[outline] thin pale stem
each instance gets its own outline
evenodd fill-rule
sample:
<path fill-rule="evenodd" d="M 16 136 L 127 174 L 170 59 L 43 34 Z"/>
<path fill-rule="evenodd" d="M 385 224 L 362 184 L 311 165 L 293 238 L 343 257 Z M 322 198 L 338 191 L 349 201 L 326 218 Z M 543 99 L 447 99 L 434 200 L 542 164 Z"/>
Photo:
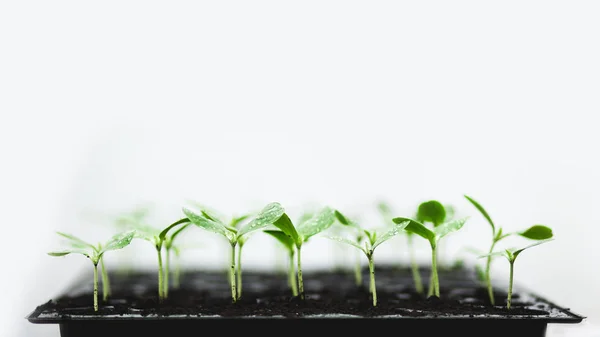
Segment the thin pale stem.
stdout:
<path fill-rule="evenodd" d="M 164 285 L 164 291 L 163 289 L 164 298 L 168 298 L 169 287 L 170 269 L 170 254 L 171 250 L 172 249 L 168 248 L 166 249 L 165 264 Z"/>
<path fill-rule="evenodd" d="M 102 256 L 100 259 L 101 269 L 101 273 L 103 289 L 103 301 L 107 301 L 109 296 L 111 295 L 111 291 L 108 274 L 106 269 L 105 266 L 104 259 Z"/>
<path fill-rule="evenodd" d="M 288 282 L 292 290 L 292 293 L 294 297 L 298 296 L 298 290 L 295 272 L 294 263 L 294 251 L 292 250 L 289 255 L 288 277 Z"/>
<path fill-rule="evenodd" d="M 93 299 L 94 311 L 98 311 L 98 270 L 97 265 L 98 264 L 94 263 L 94 273 L 93 278 L 94 276 L 93 283 Z"/>
<path fill-rule="evenodd" d="M 424 291 L 418 264 L 416 260 L 413 244 L 412 235 L 409 234 L 408 237 L 409 252 L 410 256 L 411 268 L 415 289 L 418 294 L 422 294 Z"/>
<path fill-rule="evenodd" d="M 179 258 L 176 255 L 177 259 L 175 264 L 175 268 L 173 280 L 173 286 L 175 289 L 179 289 L 180 285 L 181 269 Z"/>
<path fill-rule="evenodd" d="M 370 285 L 373 303 L 373 307 L 377 305 L 377 296 L 375 278 L 375 269 L 373 257 L 372 253 L 371 253 L 367 255 L 368 259 L 369 268 L 370 280 Z"/>
<path fill-rule="evenodd" d="M 509 283 L 507 299 L 507 309 L 510 309 L 511 307 L 511 303 L 513 287 L 513 283 L 514 265 L 514 261 L 510 261 L 510 266 Z"/>
<path fill-rule="evenodd" d="M 490 273 L 491 269 L 491 263 L 492 257 L 488 256 L 486 260 L 485 278 L 487 290 L 491 305 L 493 306 L 495 305 L 495 301 L 491 279 Z M 490 248 L 489 254 L 491 254 L 497 241 L 494 239 Z"/>
<path fill-rule="evenodd" d="M 363 285 L 362 284 L 362 278 L 361 259 L 360 261 L 361 257 L 360 251 L 356 251 L 356 259 L 354 271 L 355 277 L 355 282 L 357 286 Z"/>
<path fill-rule="evenodd" d="M 302 300 L 304 300 L 304 289 L 302 272 L 301 261 L 301 246 L 297 246 L 297 269 L 298 287 L 299 295 Z"/>
<path fill-rule="evenodd" d="M 237 259 L 237 279 L 236 283 L 237 289 L 237 299 L 241 298 L 242 292 L 242 244 L 239 244 Z"/>
<path fill-rule="evenodd" d="M 235 255 L 236 249 L 236 244 L 232 242 L 231 246 L 232 248 L 231 252 L 230 273 L 230 283 L 231 287 L 232 303 L 236 303 L 237 299 L 236 280 L 236 271 L 235 266 L 236 258 L 235 260 L 236 253 Z"/>
<path fill-rule="evenodd" d="M 439 283 L 437 265 L 437 250 L 435 246 L 432 246 L 432 253 L 431 280 L 430 287 L 428 296 L 435 296 L 440 297 Z"/>
<path fill-rule="evenodd" d="M 161 249 L 160 245 L 156 247 L 158 258 L 158 292 L 159 302 L 162 302 L 164 299 L 164 287 L 163 282 L 164 278 L 163 273 L 163 266 Z"/>

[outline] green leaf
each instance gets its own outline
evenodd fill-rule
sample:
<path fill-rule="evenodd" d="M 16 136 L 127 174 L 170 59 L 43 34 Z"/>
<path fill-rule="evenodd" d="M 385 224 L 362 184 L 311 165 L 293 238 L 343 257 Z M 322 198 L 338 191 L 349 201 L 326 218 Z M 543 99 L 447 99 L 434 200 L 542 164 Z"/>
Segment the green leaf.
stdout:
<path fill-rule="evenodd" d="M 541 240 L 527 246 L 523 248 L 517 250 L 513 250 L 512 252 L 514 256 L 514 259 L 522 252 L 525 250 L 535 246 L 537 246 L 547 242 L 553 241 L 555 239 L 548 239 L 544 240 Z"/>
<path fill-rule="evenodd" d="M 418 235 L 428 240 L 430 243 L 435 244 L 435 240 L 436 236 L 434 232 L 430 230 L 423 224 L 415 220 L 408 218 L 400 217 L 393 218 L 393 222 L 397 224 L 407 221 L 410 223 L 405 227 L 405 231 L 413 233 Z"/>
<path fill-rule="evenodd" d="M 179 220 L 170 225 L 160 232 L 159 237 L 161 240 L 165 240 L 167 233 L 173 228 L 179 225 L 190 222 L 189 218 L 183 218 Z"/>
<path fill-rule="evenodd" d="M 302 240 L 306 240 L 311 237 L 330 227 L 334 222 L 336 218 L 333 210 L 329 207 L 325 207 L 308 220 L 300 224 L 297 229 L 298 232 L 302 238 Z"/>
<path fill-rule="evenodd" d="M 501 251 L 503 252 L 494 252 L 486 254 L 484 254 L 477 257 L 479 258 L 483 258 L 492 257 L 503 256 L 510 260 L 510 258 L 505 251 Z"/>
<path fill-rule="evenodd" d="M 438 226 L 438 227 L 434 228 L 434 232 L 436 236 L 437 241 L 438 240 L 450 233 L 453 232 L 457 231 L 462 228 L 465 223 L 467 219 L 468 218 L 461 218 L 463 219 L 459 219 L 453 220 Z"/>
<path fill-rule="evenodd" d="M 404 221 L 394 225 L 392 229 L 388 230 L 385 234 L 377 238 L 377 239 L 373 244 L 373 245 L 371 249 L 374 250 L 377 246 L 386 241 L 399 234 L 406 226 L 410 224 L 410 221 Z"/>
<path fill-rule="evenodd" d="M 280 229 L 293 240 L 296 245 L 301 245 L 302 241 L 296 229 L 291 221 L 289 217 L 285 212 L 281 217 L 274 222 L 273 225 Z"/>
<path fill-rule="evenodd" d="M 251 216 L 251 214 L 246 214 L 241 216 L 235 217 L 233 217 L 229 225 L 231 227 L 237 228 L 238 225 Z"/>
<path fill-rule="evenodd" d="M 263 232 L 268 234 L 274 237 L 275 238 L 286 247 L 289 251 L 293 251 L 295 244 L 294 240 L 288 235 L 282 231 L 278 230 L 264 230 Z"/>
<path fill-rule="evenodd" d="M 472 198 L 466 195 L 463 196 L 484 216 L 484 217 L 488 222 L 492 228 L 493 232 L 494 234 L 495 232 L 495 226 L 491 218 L 485 209 L 476 201 Z"/>
<path fill-rule="evenodd" d="M 103 245 L 100 251 L 100 255 L 107 251 L 121 249 L 129 245 L 134 237 L 136 230 L 131 230 L 126 232 L 117 234 L 112 237 L 105 245 Z"/>
<path fill-rule="evenodd" d="M 357 229 L 361 229 L 360 225 L 359 225 L 354 221 L 347 217 L 337 210 L 334 210 L 334 214 L 336 218 L 342 225 L 356 228 Z"/>
<path fill-rule="evenodd" d="M 242 227 L 239 231 L 238 236 L 241 236 L 255 230 L 261 229 L 267 226 L 271 225 L 280 218 L 286 212 L 279 202 L 273 202 L 266 205 L 249 223 Z"/>
<path fill-rule="evenodd" d="M 552 229 L 546 226 L 540 225 L 535 225 L 522 232 L 517 233 L 526 238 L 534 240 L 543 240 L 548 239 L 553 237 L 553 234 Z"/>
<path fill-rule="evenodd" d="M 367 251 L 357 242 L 350 240 L 349 239 L 337 236 L 327 236 L 326 234 L 325 238 L 338 242 L 353 246 L 359 249 L 364 253 L 367 254 Z"/>
<path fill-rule="evenodd" d="M 444 222 L 446 218 L 446 210 L 444 206 L 439 202 L 435 200 L 431 200 L 422 203 L 419 205 L 417 213 L 417 219 L 422 223 L 426 222 L 430 222 L 436 227 Z"/>
<path fill-rule="evenodd" d="M 222 224 L 209 219 L 188 209 L 183 206 L 183 212 L 192 223 L 197 226 L 211 232 L 225 236 L 230 242 L 235 239 L 235 234 L 230 231 Z"/>
<path fill-rule="evenodd" d="M 67 239 L 70 246 L 77 248 L 91 248 L 95 250 L 96 248 L 95 246 L 85 241 L 70 234 L 69 234 L 62 232 L 55 232 L 59 235 Z"/>
<path fill-rule="evenodd" d="M 77 249 L 65 249 L 65 250 L 49 252 L 47 254 L 51 256 L 55 256 L 60 257 L 58 256 L 63 256 L 74 253 L 79 254 L 81 254 L 89 258 L 92 254 L 88 251 Z"/>
<path fill-rule="evenodd" d="M 176 230 L 170 237 L 170 241 L 172 242 L 181 232 L 190 226 L 191 222 L 189 222 L 184 225 Z"/>

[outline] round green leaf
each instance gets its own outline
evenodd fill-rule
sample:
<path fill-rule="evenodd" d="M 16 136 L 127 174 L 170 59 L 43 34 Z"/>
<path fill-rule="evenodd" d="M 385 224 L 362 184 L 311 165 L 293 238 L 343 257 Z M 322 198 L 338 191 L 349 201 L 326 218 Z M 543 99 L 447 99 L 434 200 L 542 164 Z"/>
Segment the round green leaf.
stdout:
<path fill-rule="evenodd" d="M 446 218 L 446 210 L 444 206 L 439 202 L 435 200 L 432 200 L 421 203 L 418 208 L 417 217 L 420 222 L 430 222 L 436 227 L 444 222 Z"/>

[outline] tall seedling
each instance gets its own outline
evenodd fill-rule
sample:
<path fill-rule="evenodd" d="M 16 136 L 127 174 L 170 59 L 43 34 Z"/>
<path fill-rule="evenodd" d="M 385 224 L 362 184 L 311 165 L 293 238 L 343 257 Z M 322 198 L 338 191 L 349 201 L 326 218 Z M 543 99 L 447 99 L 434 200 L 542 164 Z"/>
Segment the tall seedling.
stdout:
<path fill-rule="evenodd" d="M 551 229 L 549 227 L 541 225 L 534 225 L 523 231 L 518 232 L 504 233 L 502 228 L 495 225 L 487 211 L 475 200 L 469 196 L 465 195 L 465 198 L 480 212 L 490 225 L 492 230 L 492 242 L 489 250 L 489 254 L 486 255 L 486 260 L 484 273 L 485 281 L 488 292 L 488 294 L 491 305 L 495 305 L 495 301 L 490 273 L 492 258 L 498 255 L 492 253 L 497 243 L 503 239 L 512 235 L 517 235 L 532 240 L 544 240 L 552 238 L 553 234 Z"/>
<path fill-rule="evenodd" d="M 418 235 L 428 240 L 430 244 L 432 252 L 431 273 L 431 280 L 427 297 L 433 296 L 440 297 L 439 282 L 437 264 L 437 248 L 440 240 L 448 234 L 456 231 L 462 228 L 467 219 L 466 218 L 454 220 L 441 224 L 434 228 L 430 229 L 420 222 L 409 218 L 397 217 L 393 219 L 394 223 L 399 224 L 409 220 L 409 224 L 405 228 L 405 230 Z"/>
<path fill-rule="evenodd" d="M 334 223 L 335 219 L 334 211 L 329 207 L 324 207 L 310 218 L 296 226 L 292 222 L 288 215 L 284 213 L 278 220 L 272 223 L 284 233 L 291 238 L 296 248 L 297 266 L 297 280 L 299 297 L 303 299 L 305 298 L 302 272 L 301 255 L 303 244 L 311 237 L 323 231 L 328 228 Z"/>
<path fill-rule="evenodd" d="M 98 311 L 98 269 L 97 267 L 99 262 L 107 251 L 117 250 L 125 247 L 130 244 L 135 235 L 135 231 L 128 231 L 116 234 L 103 244 L 94 245 L 72 235 L 60 232 L 56 233 L 66 239 L 66 243 L 68 247 L 62 250 L 49 252 L 48 255 L 55 256 L 64 256 L 73 253 L 81 254 L 90 259 L 93 264 L 94 269 L 93 280 L 93 299 L 94 311 Z M 105 273 L 105 269 L 102 265 L 102 272 Z M 105 292 L 104 296 L 108 296 Z"/>
<path fill-rule="evenodd" d="M 288 270 L 287 274 L 288 278 L 288 285 L 290 288 L 294 297 L 298 295 L 298 290 L 294 264 L 295 250 L 295 243 L 291 236 L 289 236 L 280 230 L 264 230 L 265 233 L 270 235 L 279 241 L 288 252 Z"/>
<path fill-rule="evenodd" d="M 241 278 L 236 278 L 236 247 L 240 242 L 244 243 L 250 233 L 271 225 L 284 214 L 284 209 L 279 203 L 274 202 L 265 206 L 251 221 L 244 225 L 239 229 L 225 224 L 221 221 L 213 217 L 204 210 L 196 212 L 184 207 L 183 212 L 193 224 L 205 230 L 224 236 L 230 244 L 231 248 L 231 254 L 229 280 L 231 288 L 232 302 L 235 303 L 239 298 L 239 294 L 237 288 L 242 287 Z"/>
<path fill-rule="evenodd" d="M 510 268 L 509 273 L 509 283 L 507 297 L 507 309 L 511 309 L 511 303 L 513 288 L 514 268 L 514 264 L 516 260 L 517 256 L 519 256 L 523 251 L 527 249 L 553 240 L 554 239 L 549 239 L 545 240 L 542 240 L 529 245 L 523 248 L 519 249 L 507 249 L 501 252 L 493 252 L 480 257 L 498 256 L 502 256 L 506 257 L 509 263 Z"/>
<path fill-rule="evenodd" d="M 179 229 L 170 236 L 167 235 L 172 229 L 180 225 L 184 225 L 190 222 L 190 220 L 186 218 L 182 218 L 163 229 L 158 229 L 142 224 L 134 224 L 136 231 L 136 235 L 135 237 L 151 243 L 156 248 L 158 263 L 158 294 L 159 302 L 163 302 L 168 296 L 168 289 L 164 286 L 169 284 L 165 281 L 165 277 L 168 277 L 168 270 L 166 274 L 163 267 L 162 251 L 165 243 L 169 242 L 169 250 L 171 250 L 173 246 L 172 244 L 174 237 L 180 233 Z"/>
<path fill-rule="evenodd" d="M 369 287 L 372 297 L 373 306 L 377 306 L 377 296 L 375 275 L 374 252 L 376 248 L 382 243 L 390 239 L 400 233 L 409 223 L 409 221 L 405 221 L 394 225 L 393 228 L 382 234 L 381 235 L 375 231 L 370 231 L 365 229 L 361 229 L 367 239 L 365 242 L 363 248 L 360 238 L 348 239 L 344 237 L 336 236 L 326 236 L 327 238 L 350 245 L 357 248 L 364 253 L 367 258 L 368 262 L 370 279 L 369 283 Z M 336 210 L 335 215 L 339 222 L 345 225 L 356 227 L 353 222 L 344 216 L 343 214 Z"/>

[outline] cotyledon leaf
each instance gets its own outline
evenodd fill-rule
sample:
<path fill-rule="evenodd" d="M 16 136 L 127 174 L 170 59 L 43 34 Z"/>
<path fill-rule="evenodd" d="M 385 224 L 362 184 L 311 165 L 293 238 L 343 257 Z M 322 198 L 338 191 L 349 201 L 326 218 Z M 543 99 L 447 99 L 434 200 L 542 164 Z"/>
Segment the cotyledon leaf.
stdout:
<path fill-rule="evenodd" d="M 298 225 L 297 231 L 303 239 L 301 240 L 306 240 L 311 237 L 323 231 L 332 225 L 336 218 L 333 209 L 329 207 L 324 207 L 312 217 L 306 221 Z"/>
<path fill-rule="evenodd" d="M 59 235 L 67 239 L 68 239 L 69 245 L 73 246 L 71 247 L 82 248 L 84 247 L 89 248 L 95 249 L 97 248 L 93 245 L 79 238 L 67 233 L 61 232 L 55 232 Z"/>
<path fill-rule="evenodd" d="M 285 246 L 289 251 L 293 251 L 295 244 L 294 240 L 288 235 L 282 231 L 280 230 L 264 230 L 263 232 L 272 236 Z"/>
<path fill-rule="evenodd" d="M 324 237 L 331 240 L 347 244 L 355 247 L 359 249 L 365 253 L 365 254 L 369 253 L 365 250 L 365 248 L 361 246 L 358 242 L 342 237 L 336 236 L 331 236 L 325 235 Z"/>
<path fill-rule="evenodd" d="M 223 225 L 212 220 L 207 219 L 207 218 L 192 211 L 184 207 L 183 212 L 192 223 L 204 229 L 214 233 L 220 234 L 226 237 L 230 241 L 235 240 L 236 234 L 230 231 Z"/>
<path fill-rule="evenodd" d="M 276 221 L 283 215 L 285 211 L 281 204 L 277 202 L 273 202 L 268 204 L 248 223 L 241 228 L 238 233 L 238 236 L 241 236 L 255 230 L 261 229 L 267 226 L 272 225 Z"/>
<path fill-rule="evenodd" d="M 430 243 L 435 244 L 435 238 L 436 236 L 434 232 L 428 229 L 425 225 L 415 220 L 408 218 L 401 217 L 392 218 L 394 223 L 399 224 L 405 221 L 409 221 L 409 223 L 404 229 L 409 232 L 416 234 L 430 241 Z"/>
<path fill-rule="evenodd" d="M 468 218 L 460 218 L 462 219 L 458 219 L 450 221 L 440 225 L 433 230 L 438 240 L 450 233 L 453 232 L 457 231 L 462 228 Z"/>
<path fill-rule="evenodd" d="M 475 200 L 469 196 L 468 195 L 464 195 L 465 198 L 481 213 L 488 222 L 492 228 L 492 230 L 495 234 L 495 225 L 490 216 L 484 208 Z"/>
<path fill-rule="evenodd" d="M 553 234 L 552 229 L 546 226 L 540 225 L 534 225 L 526 230 L 519 233 L 518 234 L 526 238 L 534 240 L 543 240 L 548 239 L 553 237 Z"/>
<path fill-rule="evenodd" d="M 297 246 L 302 244 L 302 241 L 295 227 L 286 213 L 285 213 L 272 224 L 281 230 L 292 239 Z"/>
<path fill-rule="evenodd" d="M 392 229 L 389 230 L 382 235 L 378 237 L 374 243 L 373 244 L 372 249 L 374 249 L 379 245 L 384 242 L 401 233 L 404 228 L 410 224 L 410 221 L 404 221 L 397 224 L 395 223 Z"/>
<path fill-rule="evenodd" d="M 107 251 L 121 249 L 125 247 L 130 244 L 135 234 L 135 230 L 132 230 L 122 233 L 115 234 L 106 244 L 102 246 L 102 248 L 100 252 L 101 254 Z"/>
<path fill-rule="evenodd" d="M 434 228 L 445 222 L 446 216 L 446 208 L 438 201 L 434 200 L 430 200 L 422 203 L 418 206 L 417 217 L 421 222 L 430 222 L 434 224 Z"/>

